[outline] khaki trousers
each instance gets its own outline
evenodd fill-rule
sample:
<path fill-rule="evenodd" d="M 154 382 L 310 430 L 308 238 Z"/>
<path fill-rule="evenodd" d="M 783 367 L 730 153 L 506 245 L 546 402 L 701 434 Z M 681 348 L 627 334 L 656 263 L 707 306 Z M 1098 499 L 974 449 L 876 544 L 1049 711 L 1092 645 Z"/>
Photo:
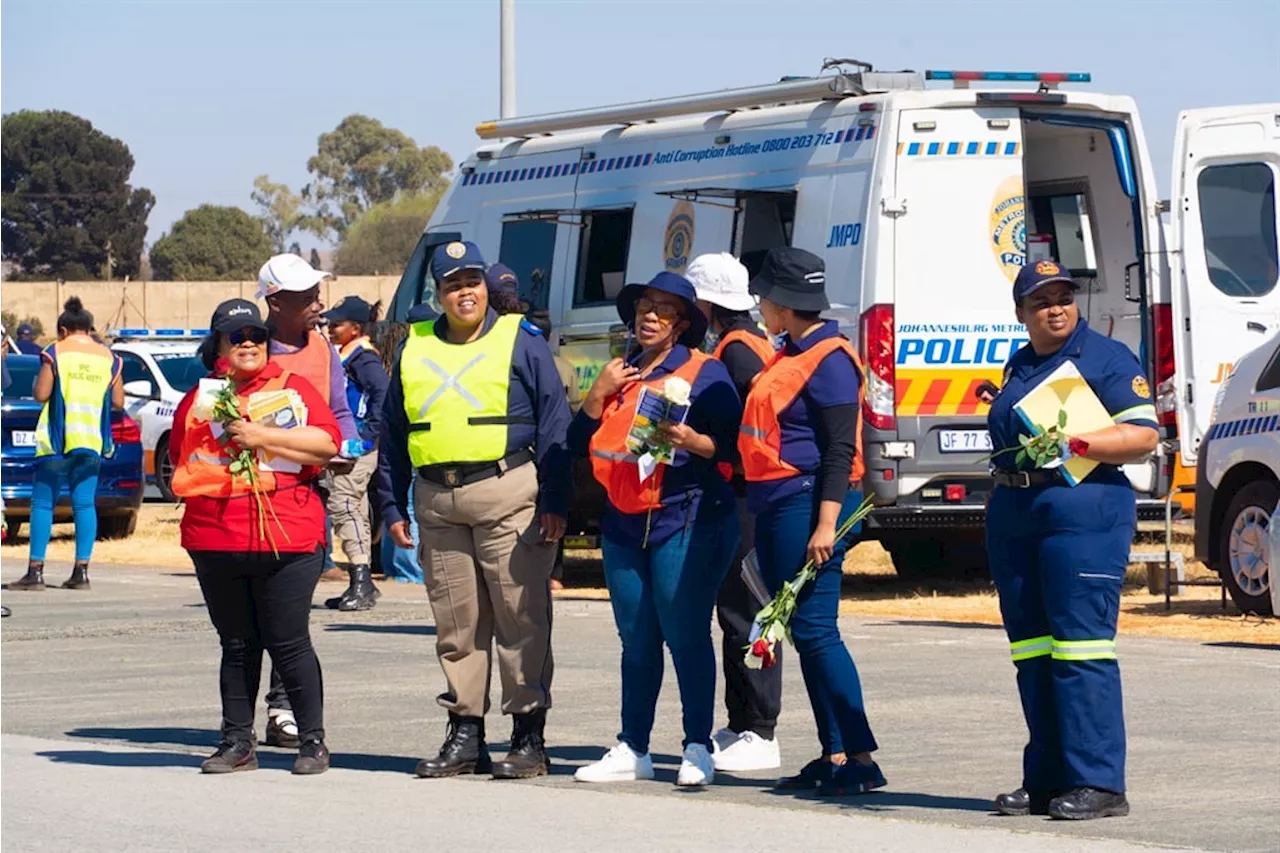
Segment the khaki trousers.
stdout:
<path fill-rule="evenodd" d="M 462 716 L 483 716 L 488 709 L 492 646 L 495 640 L 502 688 L 502 713 L 517 714 L 551 706 L 550 687 L 553 671 L 550 637 L 552 616 L 549 580 L 556 556 L 556 544 L 542 541 L 536 509 L 538 490 L 536 466 L 529 462 L 502 475 L 453 489 L 436 485 L 420 477 L 415 478 L 414 507 L 420 533 L 419 554 L 437 630 L 436 651 L 449 689 L 436 700 L 449 711 Z"/>
<path fill-rule="evenodd" d="M 335 537 L 341 541 L 343 550 L 349 562 L 356 565 L 369 565 L 371 561 L 371 536 L 370 507 L 368 493 L 370 481 L 377 468 L 377 450 L 356 458 L 353 470 L 346 474 L 334 474 L 327 477 L 329 494 L 326 504 Z"/>

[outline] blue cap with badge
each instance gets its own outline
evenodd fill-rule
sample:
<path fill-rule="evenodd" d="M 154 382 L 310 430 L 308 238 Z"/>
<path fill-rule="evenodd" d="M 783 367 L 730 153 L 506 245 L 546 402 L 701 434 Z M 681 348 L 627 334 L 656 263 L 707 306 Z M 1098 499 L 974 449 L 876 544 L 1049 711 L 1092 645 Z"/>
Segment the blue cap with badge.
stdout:
<path fill-rule="evenodd" d="M 454 241 L 439 246 L 435 249 L 430 262 L 430 272 L 437 285 L 451 275 L 463 270 L 474 269 L 484 272 L 487 267 L 479 248 L 475 243 L 468 241 Z"/>
<path fill-rule="evenodd" d="M 1043 260 L 1025 264 L 1018 273 L 1013 286 L 1013 298 L 1015 305 L 1020 304 L 1022 300 L 1044 286 L 1056 282 L 1066 283 L 1074 290 L 1079 290 L 1079 284 L 1073 280 L 1068 269 L 1051 260 Z"/>

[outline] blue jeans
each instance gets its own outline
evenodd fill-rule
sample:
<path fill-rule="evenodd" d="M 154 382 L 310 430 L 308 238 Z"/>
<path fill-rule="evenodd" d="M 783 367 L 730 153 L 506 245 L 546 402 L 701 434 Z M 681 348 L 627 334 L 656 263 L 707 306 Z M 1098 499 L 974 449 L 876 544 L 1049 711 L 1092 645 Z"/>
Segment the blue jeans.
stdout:
<path fill-rule="evenodd" d="M 664 670 L 663 641 L 671 651 L 682 703 L 683 746 L 699 743 L 710 748 L 717 674 L 710 624 L 718 590 L 735 552 L 740 530 L 736 514 L 731 512 L 724 516 L 702 521 L 647 549 L 604 538 L 602 548 L 606 581 L 621 641 L 622 729 L 617 738 L 639 754 L 647 754 Z"/>
<path fill-rule="evenodd" d="M 38 562 L 44 561 L 52 530 L 54 508 L 65 484 L 69 487 L 72 505 L 75 531 L 75 561 L 88 561 L 91 557 L 97 531 L 97 519 L 95 497 L 102 458 L 96 454 L 78 453 L 59 458 L 48 457 L 37 461 L 32 488 L 30 522 L 29 559 Z"/>
<path fill-rule="evenodd" d="M 823 754 L 872 752 L 878 748 L 867 719 L 858 671 L 838 629 L 838 614 L 843 560 L 849 545 L 860 529 L 860 524 L 835 545 L 833 557 L 819 569 L 816 578 L 801 591 L 790 628 L 811 703 Z M 819 501 L 808 491 L 772 503 L 756 516 L 755 543 L 763 580 L 773 595 L 795 575 L 806 561 L 807 545 L 818 518 Z M 862 502 L 862 493 L 850 490 L 839 515 L 842 523 Z"/>
<path fill-rule="evenodd" d="M 425 582 L 416 547 L 401 548 L 392 541 L 388 527 L 384 522 L 383 527 L 380 557 L 380 561 L 387 580 L 421 584 Z M 413 505 L 413 488 L 411 484 L 408 504 L 410 533 L 415 543 L 420 541 L 418 527 Z"/>

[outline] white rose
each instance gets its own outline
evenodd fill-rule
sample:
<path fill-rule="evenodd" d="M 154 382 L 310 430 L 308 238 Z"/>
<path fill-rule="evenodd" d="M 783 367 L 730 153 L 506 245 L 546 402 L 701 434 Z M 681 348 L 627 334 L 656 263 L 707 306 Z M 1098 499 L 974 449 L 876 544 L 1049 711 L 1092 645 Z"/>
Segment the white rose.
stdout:
<path fill-rule="evenodd" d="M 226 382 L 214 380 L 202 380 L 192 405 L 191 412 L 195 419 L 201 421 L 210 421 L 213 416 L 213 411 L 219 392 Z"/>
<path fill-rule="evenodd" d="M 677 376 L 671 376 L 665 382 L 663 388 L 663 395 L 673 404 L 681 406 L 689 406 L 691 393 L 691 386 L 686 380 Z"/>

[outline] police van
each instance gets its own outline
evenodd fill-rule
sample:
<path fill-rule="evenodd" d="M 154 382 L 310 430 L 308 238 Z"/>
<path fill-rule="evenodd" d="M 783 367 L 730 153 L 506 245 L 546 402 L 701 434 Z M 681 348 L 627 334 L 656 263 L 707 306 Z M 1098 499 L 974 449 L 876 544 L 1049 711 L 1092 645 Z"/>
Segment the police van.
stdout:
<path fill-rule="evenodd" d="M 1004 363 L 1028 338 L 1014 316 L 1010 285 L 1024 262 L 1051 258 L 1067 266 L 1080 286 L 1079 308 L 1092 327 L 1127 344 L 1147 365 L 1168 438 L 1156 459 L 1126 468 L 1145 512 L 1155 514 L 1169 486 L 1179 419 L 1187 425 L 1180 451 L 1183 463 L 1194 467 L 1196 441 L 1207 424 L 1207 349 L 1224 362 L 1256 326 L 1277 327 L 1275 204 L 1279 105 L 1185 112 L 1180 118 L 1172 229 L 1166 229 L 1136 104 L 1131 98 L 1060 88 L 1090 82 L 1089 74 L 937 71 L 879 72 L 858 61 L 829 61 L 820 74 L 761 86 L 485 123 L 476 130 L 486 143 L 460 165 L 460 173 L 430 220 L 391 307 L 392 320 L 434 295 L 424 260 L 438 243 L 467 238 L 518 273 L 524 299 L 553 318 L 553 348 L 573 364 L 585 391 L 619 340 L 613 298 L 626 283 L 646 280 L 661 268 L 680 273 L 698 253 L 730 251 L 754 273 L 767 249 L 792 244 L 825 258 L 830 312 L 861 352 L 866 369 L 865 486 L 879 504 L 866 533 L 884 544 L 901 573 L 984 561 L 981 542 L 990 448 L 979 386 L 1000 382 Z M 1206 345 L 1204 331 L 1230 319 L 1231 339 Z M 573 528 L 590 528 L 590 511 L 579 509 Z"/>

